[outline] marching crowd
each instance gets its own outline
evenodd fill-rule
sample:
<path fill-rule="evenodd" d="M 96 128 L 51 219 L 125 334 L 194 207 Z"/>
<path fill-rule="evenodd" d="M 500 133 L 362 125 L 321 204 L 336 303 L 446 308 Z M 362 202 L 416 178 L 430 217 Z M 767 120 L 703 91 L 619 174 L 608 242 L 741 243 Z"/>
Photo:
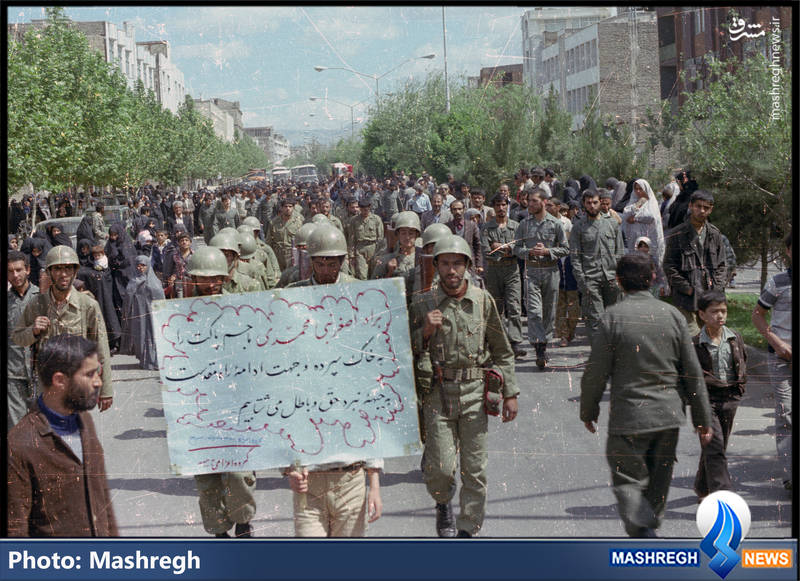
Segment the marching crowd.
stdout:
<path fill-rule="evenodd" d="M 467 537 L 479 534 L 486 506 L 487 415 L 500 415 L 505 423 L 516 418 L 518 393 L 513 363 L 533 351 L 537 368 L 547 370 L 550 349 L 569 346 L 580 318 L 593 347 L 582 381 L 581 420 L 593 433 L 606 383 L 610 380 L 612 404 L 607 455 L 622 519 L 630 536 L 654 536 L 663 516 L 683 407 L 689 404 L 703 450 L 694 487 L 699 499 L 717 490 L 733 488 L 724 452 L 746 381 L 746 356 L 740 333 L 726 327 L 726 287 L 733 286 L 736 263 L 731 243 L 710 220 L 715 198 L 683 171 L 656 193 L 645 179 L 606 179 L 602 188 L 588 174 L 562 183 L 550 168 L 522 169 L 490 194 L 452 177 L 437 185 L 427 173 L 417 176 L 396 172 L 384 178 L 340 176 L 319 184 L 257 182 L 181 193 L 149 186 L 94 197 L 64 193 L 37 205 L 29 196 L 9 207 L 8 310 L 10 328 L 8 393 L 10 533 L 26 536 L 100 536 L 117 534 L 103 470 L 85 475 L 89 501 L 80 519 L 58 517 L 37 478 L 43 456 L 58 458 L 66 471 L 76 472 L 88 450 L 100 448 L 86 410 L 113 406 L 110 358 L 115 353 L 135 355 L 143 369 L 159 369 L 150 312 L 154 300 L 395 277 L 405 281 L 423 443 L 422 476 L 435 505 L 437 535 Z M 360 536 L 381 513 L 380 482 L 381 459 L 285 468 L 293 494 L 297 536 Z M 781 272 L 764 287 L 752 322 L 769 344 L 770 377 L 776 397 L 776 440 L 785 486 L 791 489 L 791 274 Z M 196 476 L 204 529 L 217 536 L 251 537 L 256 474 L 248 471 Z M 82 216 L 74 244 L 56 221 L 26 237 L 34 213 L 36 220 Z M 105 224 L 105 204 L 127 206 L 122 220 Z M 460 514 L 456 519 L 450 506 L 461 470 Z M 791 264 L 791 234 L 785 244 Z M 103 512 L 102 527 L 91 519 Z"/>

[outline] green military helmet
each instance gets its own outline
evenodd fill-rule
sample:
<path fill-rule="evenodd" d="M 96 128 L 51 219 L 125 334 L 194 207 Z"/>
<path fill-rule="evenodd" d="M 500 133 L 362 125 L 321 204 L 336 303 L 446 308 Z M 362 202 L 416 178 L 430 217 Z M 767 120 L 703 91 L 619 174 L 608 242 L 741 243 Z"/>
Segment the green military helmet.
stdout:
<path fill-rule="evenodd" d="M 316 225 L 317 224 L 321 224 L 319 223 L 326 224 L 324 223 L 330 224 L 331 222 L 328 217 L 323 214 L 319 213 L 317 213 L 312 217 L 311 222 L 312 223 Z"/>
<path fill-rule="evenodd" d="M 46 256 L 45 269 L 49 269 L 51 266 L 60 265 L 73 265 L 80 266 L 79 258 L 75 250 L 68 246 L 62 245 L 58 245 L 49 250 Z"/>
<path fill-rule="evenodd" d="M 234 251 L 237 255 L 241 254 L 239 244 L 239 232 L 232 228 L 231 227 L 230 231 L 226 231 L 227 229 L 222 230 L 210 239 L 209 245 L 224 250 L 229 250 Z"/>
<path fill-rule="evenodd" d="M 318 224 L 311 222 L 303 224 L 299 230 L 294 239 L 295 246 L 301 246 L 299 245 L 307 246 L 309 237 L 313 231 L 317 228 Z"/>
<path fill-rule="evenodd" d="M 473 255 L 470 246 L 465 239 L 460 236 L 451 233 L 449 237 L 444 237 L 435 243 L 433 251 L 434 258 L 437 258 L 441 254 L 451 253 L 465 255 L 468 259 L 468 266 L 473 263 Z"/>
<path fill-rule="evenodd" d="M 236 229 L 230 226 L 228 226 L 223 228 L 216 234 L 225 233 L 234 233 L 234 235 L 237 231 Z"/>
<path fill-rule="evenodd" d="M 259 220 L 254 216 L 248 216 L 244 218 L 242 225 L 238 228 L 242 228 L 242 226 L 246 226 L 251 230 L 261 230 L 261 224 Z"/>
<path fill-rule="evenodd" d="M 307 249 L 310 257 L 328 257 L 345 256 L 347 253 L 347 245 L 344 235 L 339 229 L 332 225 L 327 225 L 323 224 L 316 227 L 313 232 L 309 235 L 307 242 Z"/>
<path fill-rule="evenodd" d="M 207 277 L 228 275 L 228 265 L 227 260 L 224 254 L 219 248 L 212 246 L 204 246 L 199 248 L 190 256 L 187 266 L 187 271 L 189 275 Z"/>
<path fill-rule="evenodd" d="M 428 226 L 424 231 L 422 235 L 422 245 L 423 247 L 435 242 L 453 233 L 448 226 L 442 223 L 435 223 Z"/>
<path fill-rule="evenodd" d="M 396 229 L 396 221 L 399 216 L 400 216 L 401 212 L 397 212 L 392 215 L 390 220 L 390 224 L 392 228 L 392 229 Z"/>
<path fill-rule="evenodd" d="M 405 227 L 417 230 L 417 235 L 421 234 L 421 227 L 419 217 L 414 211 L 403 211 L 398 214 L 394 222 L 395 224 L 395 230 Z"/>
<path fill-rule="evenodd" d="M 239 232 L 240 257 L 243 259 L 248 260 L 254 257 L 258 248 L 256 241 L 251 232 L 244 231 L 246 232 Z"/>
<path fill-rule="evenodd" d="M 241 235 L 252 236 L 254 236 L 252 227 L 244 223 L 242 224 L 236 228 L 237 233 Z"/>

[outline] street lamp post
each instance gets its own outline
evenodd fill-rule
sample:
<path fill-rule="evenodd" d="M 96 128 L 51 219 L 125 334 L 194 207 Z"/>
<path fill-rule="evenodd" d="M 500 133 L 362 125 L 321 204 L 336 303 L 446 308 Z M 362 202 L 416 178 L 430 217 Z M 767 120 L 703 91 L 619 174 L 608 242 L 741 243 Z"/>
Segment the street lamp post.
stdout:
<path fill-rule="evenodd" d="M 379 80 L 389 74 L 393 72 L 402 66 L 414 60 L 425 59 L 430 60 L 436 57 L 436 53 L 432 53 L 416 57 L 412 57 L 402 62 L 393 68 L 379 75 L 375 74 L 364 73 L 348 67 L 330 67 L 318 65 L 313 68 L 318 72 L 326 70 L 345 70 L 357 75 L 373 79 L 375 82 L 375 89 L 376 101 L 379 101 L 380 96 L 379 89 Z"/>
<path fill-rule="evenodd" d="M 333 102 L 350 108 L 351 124 L 351 138 L 354 137 L 354 107 L 362 103 L 357 103 L 352 105 L 326 97 L 324 98 L 313 96 L 308 98 L 312 101 L 325 100 Z"/>

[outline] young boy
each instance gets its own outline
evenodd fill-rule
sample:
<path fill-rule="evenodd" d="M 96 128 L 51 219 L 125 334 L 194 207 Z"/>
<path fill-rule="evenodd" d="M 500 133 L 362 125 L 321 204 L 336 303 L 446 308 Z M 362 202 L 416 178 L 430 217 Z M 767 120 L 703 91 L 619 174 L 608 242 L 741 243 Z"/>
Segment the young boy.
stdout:
<path fill-rule="evenodd" d="M 694 487 L 699 502 L 709 494 L 718 490 L 732 490 L 732 485 L 727 465 L 726 450 L 736 411 L 743 394 L 746 380 L 746 351 L 741 335 L 725 326 L 727 315 L 726 295 L 720 290 L 713 289 L 704 292 L 698 300 L 698 314 L 704 325 L 700 332 L 693 340 L 698 358 L 701 365 L 712 409 L 712 439 L 702 450 Z"/>

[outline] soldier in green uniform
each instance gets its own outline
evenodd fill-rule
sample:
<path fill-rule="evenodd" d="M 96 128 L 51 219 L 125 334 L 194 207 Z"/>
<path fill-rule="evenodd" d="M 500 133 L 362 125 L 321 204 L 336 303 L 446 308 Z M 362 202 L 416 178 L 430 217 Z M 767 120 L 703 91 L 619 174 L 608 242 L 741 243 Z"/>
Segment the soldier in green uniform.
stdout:
<path fill-rule="evenodd" d="M 595 433 L 600 409 L 599 404 L 609 379 L 611 400 L 606 451 L 619 512 L 627 533 L 630 537 L 655 537 L 664 514 L 680 427 L 685 423 L 685 403 L 691 406 L 692 422 L 698 432 L 702 447 L 711 441 L 711 409 L 703 375 L 685 319 L 676 308 L 652 296 L 649 291 L 654 277 L 654 266 L 649 257 L 638 252 L 623 256 L 617 263 L 616 277 L 626 296 L 601 314 L 599 324 L 592 336 L 591 354 L 581 381 L 580 418 L 589 432 Z"/>
<path fill-rule="evenodd" d="M 97 344 L 99 360 L 103 367 L 102 379 L 103 383 L 99 396 L 98 407 L 101 412 L 110 408 L 113 402 L 111 359 L 105 322 L 99 304 L 90 296 L 74 289 L 72 285 L 80 264 L 76 253 L 70 246 L 58 245 L 48 251 L 45 261 L 45 269 L 51 281 L 49 290 L 42 292 L 27 304 L 11 335 L 13 342 L 22 347 L 41 344 L 49 338 L 65 333 L 80 335 Z"/>
<path fill-rule="evenodd" d="M 239 268 L 239 257 L 240 253 L 239 240 L 239 233 L 235 230 L 228 231 L 224 230 L 211 238 L 209 246 L 218 248 L 222 251 L 226 258 L 228 265 L 228 278 L 224 284 L 225 290 L 230 293 L 249 292 L 263 290 L 261 283 Z M 248 272 L 251 272 L 248 267 Z"/>
<path fill-rule="evenodd" d="M 426 431 L 423 475 L 429 493 L 436 503 L 436 529 L 440 537 L 469 537 L 478 534 L 484 519 L 487 493 L 488 431 L 487 411 L 498 412 L 501 398 L 503 422 L 511 421 L 517 416 L 519 391 L 516 383 L 513 353 L 491 295 L 465 279 L 467 269 L 473 260 L 471 248 L 461 236 L 452 235 L 437 242 L 434 247 L 435 264 L 440 278 L 439 284 L 416 299 L 411 306 L 410 317 L 411 340 Z M 460 498 L 461 513 L 454 523 L 451 501 L 456 489 L 455 476 L 459 459 L 462 483 Z M 486 373 L 493 365 L 492 376 L 499 372 L 504 380 L 501 386 L 494 382 L 488 398 L 484 393 Z"/>
<path fill-rule="evenodd" d="M 290 266 L 282 272 L 277 287 L 283 288 L 294 282 L 301 280 L 306 277 L 301 276 L 301 265 L 299 264 L 303 259 L 303 253 L 307 259 L 307 253 L 306 251 L 308 238 L 317 226 L 315 223 L 305 223 L 300 229 L 295 237 L 294 244 L 295 249 L 298 254 L 298 263 Z M 307 267 L 310 269 L 310 260 Z"/>
<path fill-rule="evenodd" d="M 277 284 L 281 273 L 273 250 L 259 238 L 260 226 L 257 225 L 257 219 L 249 215 L 237 229 L 237 232 L 253 238 L 256 247 L 254 253 L 253 261 L 259 265 L 259 270 L 263 267 L 265 279 L 265 289 L 273 288 Z"/>
<path fill-rule="evenodd" d="M 241 231 L 242 227 L 238 230 L 240 252 L 239 259 L 239 266 L 250 268 L 249 276 L 257 281 L 260 285 L 262 290 L 267 290 L 271 288 L 269 279 L 266 270 L 261 262 L 257 260 L 257 252 L 258 248 L 255 240 L 249 231 Z"/>
<path fill-rule="evenodd" d="M 527 352 L 521 348 L 522 337 L 521 314 L 521 282 L 517 259 L 512 252 L 515 241 L 515 234 L 519 223 L 508 218 L 509 198 L 498 192 L 491 201 L 491 206 L 494 211 L 494 216 L 488 220 L 481 230 L 481 244 L 485 259 L 486 269 L 484 276 L 486 288 L 495 300 L 501 319 L 505 314 L 506 322 L 506 329 L 515 357 L 523 357 Z"/>
<path fill-rule="evenodd" d="M 283 472 L 289 479 L 290 487 L 294 494 L 294 514 L 295 536 L 300 537 L 364 537 L 367 523 L 376 521 L 382 514 L 382 501 L 380 493 L 380 472 L 383 468 L 383 458 L 359 461 L 354 463 L 336 462 L 300 467 L 286 467 Z M 291 284 L 288 288 L 316 285 L 350 283 L 357 279 L 341 272 L 348 251 L 343 232 L 330 225 L 317 225 L 307 240 L 308 252 L 311 259 L 312 274 L 309 278 Z"/>
<path fill-rule="evenodd" d="M 592 333 L 599 323 L 599 315 L 619 299 L 619 290 L 616 281 L 616 262 L 625 254 L 621 231 L 616 220 L 610 216 L 601 214 L 600 200 L 598 192 L 590 189 L 583 192 L 582 200 L 586 215 L 574 224 L 570 237 L 570 250 L 573 273 L 582 297 L 582 310 L 590 340 Z"/>
<path fill-rule="evenodd" d="M 558 260 L 569 254 L 569 247 L 562 223 L 546 211 L 545 202 L 545 191 L 535 188 L 527 194 L 529 216 L 520 223 L 516 231 L 517 241 L 514 247 L 514 254 L 526 262 L 527 286 L 527 307 L 528 339 L 536 350 L 536 364 L 541 370 L 546 367 L 548 358 L 546 351 L 548 340 L 552 340 L 559 283 Z"/>
<path fill-rule="evenodd" d="M 359 214 L 350 218 L 347 222 L 344 230 L 353 266 L 353 274 L 357 279 L 364 280 L 369 278 L 369 266 L 375 255 L 378 241 L 384 238 L 384 229 L 382 221 L 378 216 L 372 213 L 371 202 L 365 198 L 358 200 Z"/>
<path fill-rule="evenodd" d="M 397 247 L 394 252 L 383 255 L 377 260 L 372 277 L 373 279 L 388 278 L 396 276 L 403 277 L 406 283 L 406 296 L 409 303 L 413 294 L 414 276 L 416 264 L 416 249 L 415 242 L 421 233 L 420 223 L 418 215 L 412 211 L 400 212 L 394 222 L 395 230 L 397 237 Z"/>
<path fill-rule="evenodd" d="M 252 527 L 250 523 L 256 512 L 256 504 L 254 496 L 256 485 L 256 474 L 252 471 L 200 474 L 194 476 L 199 496 L 199 504 L 203 525 L 207 532 L 221 538 L 228 537 L 230 529 L 235 526 L 235 536 L 247 538 L 252 537 Z M 228 294 L 232 291 L 225 288 L 225 281 L 229 275 L 228 261 L 221 250 L 213 246 L 204 246 L 195 251 L 189 259 L 187 266 L 187 271 L 191 278 L 190 293 L 186 296 L 209 296 L 219 294 Z"/>
<path fill-rule="evenodd" d="M 280 206 L 279 215 L 274 218 L 270 224 L 269 236 L 267 242 L 272 248 L 277 258 L 279 267 L 282 271 L 291 265 L 291 255 L 293 239 L 303 224 L 303 218 L 294 212 L 295 204 L 294 198 L 286 197 L 280 201 Z"/>

